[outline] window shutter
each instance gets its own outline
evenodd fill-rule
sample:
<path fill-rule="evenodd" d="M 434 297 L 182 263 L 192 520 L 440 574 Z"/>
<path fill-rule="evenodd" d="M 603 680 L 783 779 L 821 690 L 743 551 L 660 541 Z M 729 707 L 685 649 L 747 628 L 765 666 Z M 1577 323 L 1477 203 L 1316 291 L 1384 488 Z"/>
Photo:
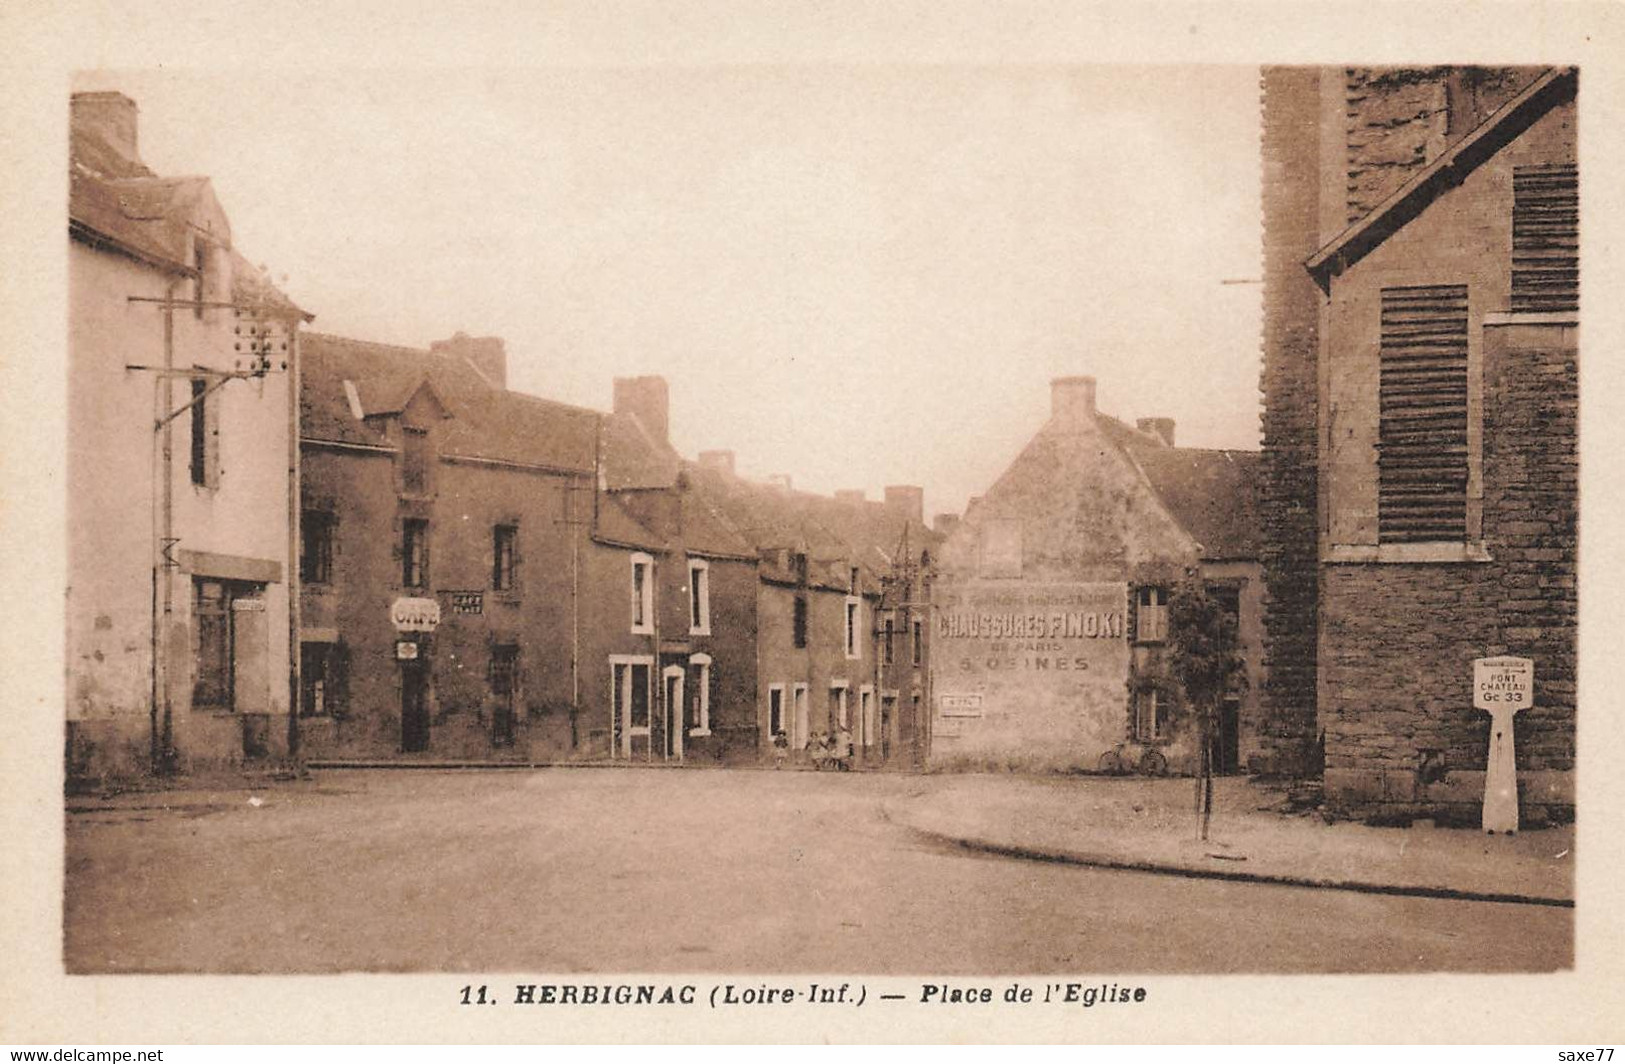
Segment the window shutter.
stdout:
<path fill-rule="evenodd" d="M 1511 311 L 1516 312 L 1562 312 L 1578 310 L 1578 211 L 1577 166 L 1573 164 L 1514 167 Z"/>
<path fill-rule="evenodd" d="M 1381 315 L 1378 525 L 1380 542 L 1461 541 L 1466 538 L 1468 302 L 1464 284 L 1383 289 Z"/>

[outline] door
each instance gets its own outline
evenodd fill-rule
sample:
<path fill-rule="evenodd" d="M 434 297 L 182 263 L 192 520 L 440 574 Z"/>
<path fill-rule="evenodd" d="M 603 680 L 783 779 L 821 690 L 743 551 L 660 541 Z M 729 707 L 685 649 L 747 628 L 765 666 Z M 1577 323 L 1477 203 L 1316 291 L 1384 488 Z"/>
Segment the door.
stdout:
<path fill-rule="evenodd" d="M 404 661 L 400 664 L 401 672 L 401 712 L 402 748 L 404 752 L 422 752 L 427 750 L 429 745 L 430 727 L 426 690 L 426 677 L 423 664 L 418 661 Z"/>
<path fill-rule="evenodd" d="M 893 722 L 895 720 L 898 697 L 894 694 L 884 694 L 881 699 L 879 734 L 880 756 L 882 761 L 889 760 L 891 753 Z"/>
<path fill-rule="evenodd" d="M 634 751 L 634 740 L 643 738 L 646 751 L 650 751 L 649 742 L 651 733 L 650 704 L 652 697 L 651 682 L 652 662 L 612 661 L 612 730 L 618 740 L 612 748 L 621 758 L 632 758 Z"/>
<path fill-rule="evenodd" d="M 517 645 L 497 645 L 492 648 L 490 667 L 490 684 L 493 698 L 492 741 L 495 746 L 510 746 L 514 743 L 517 713 L 516 700 Z"/>
<path fill-rule="evenodd" d="M 664 672 L 664 756 L 669 759 L 682 759 L 684 734 L 684 669 L 679 666 L 670 666 Z"/>

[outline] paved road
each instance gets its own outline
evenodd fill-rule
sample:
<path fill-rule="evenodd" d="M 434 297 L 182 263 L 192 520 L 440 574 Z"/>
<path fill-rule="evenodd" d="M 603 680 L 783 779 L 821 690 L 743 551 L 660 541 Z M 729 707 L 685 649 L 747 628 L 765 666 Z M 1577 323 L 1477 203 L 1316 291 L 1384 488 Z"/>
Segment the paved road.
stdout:
<path fill-rule="evenodd" d="M 336 772 L 258 792 L 185 792 L 122 798 L 112 810 L 85 799 L 71 803 L 67 826 L 66 960 L 69 971 L 337 972 L 342 971 L 596 972 L 1071 973 L 1551 970 L 1572 963 L 1572 911 L 1551 908 L 1391 897 L 1092 870 L 968 854 L 924 841 L 885 818 L 883 802 L 920 786 L 906 775 L 558 769 L 533 772 Z"/>

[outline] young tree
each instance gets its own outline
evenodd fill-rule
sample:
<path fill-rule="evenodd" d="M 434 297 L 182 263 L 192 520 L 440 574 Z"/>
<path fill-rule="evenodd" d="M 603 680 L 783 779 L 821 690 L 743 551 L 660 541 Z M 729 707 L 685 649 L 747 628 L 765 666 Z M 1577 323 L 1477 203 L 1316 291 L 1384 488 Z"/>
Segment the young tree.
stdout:
<path fill-rule="evenodd" d="M 1236 619 L 1214 598 L 1196 572 L 1191 571 L 1175 586 L 1169 599 L 1168 634 L 1170 669 L 1183 690 L 1185 701 L 1198 720 L 1199 764 L 1196 797 L 1200 839 L 1206 840 L 1212 809 L 1213 750 L 1220 708 L 1225 697 L 1245 684 L 1244 661 L 1240 655 Z"/>

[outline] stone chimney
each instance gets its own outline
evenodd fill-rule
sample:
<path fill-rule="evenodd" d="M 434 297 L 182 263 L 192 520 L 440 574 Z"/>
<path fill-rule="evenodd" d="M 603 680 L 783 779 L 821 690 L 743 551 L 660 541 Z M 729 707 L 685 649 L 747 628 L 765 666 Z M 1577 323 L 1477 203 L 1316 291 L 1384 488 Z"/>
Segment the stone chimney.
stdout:
<path fill-rule="evenodd" d="M 669 403 L 667 382 L 663 377 L 652 375 L 626 378 L 615 378 L 613 386 L 613 413 L 634 415 L 652 437 L 660 444 L 669 445 Z"/>
<path fill-rule="evenodd" d="M 887 508 L 923 527 L 924 523 L 923 488 L 917 486 L 897 485 L 887 485 L 884 490 L 884 502 Z"/>
<path fill-rule="evenodd" d="M 96 131 L 113 147 L 129 160 L 139 163 L 138 142 L 138 107 L 135 101 L 118 91 L 73 93 L 70 100 L 71 121 L 75 126 Z"/>
<path fill-rule="evenodd" d="M 849 504 L 860 505 L 865 502 L 865 491 L 861 489 L 839 489 L 834 492 L 834 498 L 839 502 Z"/>
<path fill-rule="evenodd" d="M 1052 407 L 1052 423 L 1063 429 L 1093 428 L 1093 422 L 1096 412 L 1096 379 L 1091 376 L 1071 376 L 1051 379 Z"/>
<path fill-rule="evenodd" d="M 1169 447 L 1175 446 L 1175 420 L 1171 418 L 1139 418 L 1136 423 L 1138 430 L 1142 433 L 1158 437 Z"/>
<path fill-rule="evenodd" d="M 431 342 L 430 349 L 432 353 L 464 359 L 471 365 L 493 386 L 500 389 L 506 389 L 506 357 L 504 340 L 496 337 L 471 337 L 459 330 L 451 339 Z"/>
<path fill-rule="evenodd" d="M 698 457 L 699 465 L 705 469 L 718 471 L 731 475 L 735 474 L 735 454 L 732 450 L 721 449 L 717 450 L 700 450 Z"/>
<path fill-rule="evenodd" d="M 952 533 L 959 524 L 961 519 L 959 514 L 953 513 L 939 513 L 934 516 L 932 528 L 939 535 L 946 536 Z"/>

